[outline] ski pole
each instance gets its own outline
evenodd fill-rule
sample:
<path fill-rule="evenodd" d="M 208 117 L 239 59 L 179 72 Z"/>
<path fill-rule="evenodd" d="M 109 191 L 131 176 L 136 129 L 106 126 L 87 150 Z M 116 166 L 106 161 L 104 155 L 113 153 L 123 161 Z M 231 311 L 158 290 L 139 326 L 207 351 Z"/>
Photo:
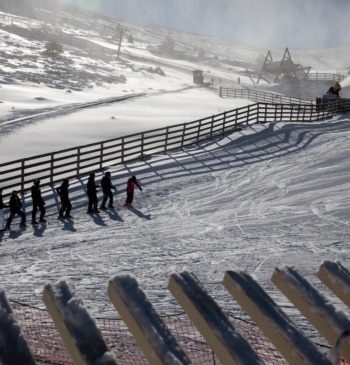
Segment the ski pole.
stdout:
<path fill-rule="evenodd" d="M 143 198 L 145 205 L 149 215 L 150 217 L 150 213 L 146 200 L 142 190 L 141 189 L 141 194 Z"/>

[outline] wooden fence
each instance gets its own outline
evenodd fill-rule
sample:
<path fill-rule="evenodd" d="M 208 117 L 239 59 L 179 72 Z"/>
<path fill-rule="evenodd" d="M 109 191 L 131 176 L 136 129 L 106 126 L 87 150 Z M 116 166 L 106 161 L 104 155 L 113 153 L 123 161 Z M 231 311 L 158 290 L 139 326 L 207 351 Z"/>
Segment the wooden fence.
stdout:
<path fill-rule="evenodd" d="M 260 103 L 272 103 L 289 104 L 308 105 L 312 105 L 314 101 L 303 100 L 296 98 L 288 97 L 278 94 L 263 92 L 254 90 L 246 89 L 236 89 L 225 87 L 220 87 L 219 92 L 220 97 L 225 98 L 233 98 L 246 99 Z"/>
<path fill-rule="evenodd" d="M 224 275 L 222 285 L 257 327 L 244 328 L 226 314 L 194 274 L 187 271 L 171 274 L 167 288 L 186 314 L 187 322 L 191 322 L 197 331 L 189 330 L 180 321 L 169 321 L 160 316 L 133 274 L 121 274 L 113 276 L 108 282 L 107 293 L 109 298 L 125 325 L 124 329 L 107 325 L 103 322 L 92 318 L 72 283 L 61 279 L 55 283 L 47 283 L 44 287 L 42 299 L 52 320 L 46 314 L 37 318 L 31 318 L 31 308 L 22 306 L 22 314 L 18 309 L 18 304 L 11 305 L 4 290 L 0 288 L 0 329 L 2 337 L 0 344 L 0 363 L 10 365 L 34 365 L 40 360 L 50 364 L 73 365 L 89 365 L 93 364 L 108 365 L 167 365 L 171 364 L 186 365 L 206 364 L 255 365 L 275 364 L 306 365 L 348 365 L 350 357 L 349 336 L 350 321 L 344 312 L 338 308 L 309 281 L 294 268 L 285 266 L 275 268 L 270 280 L 329 344 L 317 347 L 247 271 L 227 270 Z M 326 260 L 321 264 L 317 277 L 349 308 L 350 271 L 340 263 Z M 256 335 L 259 326 L 261 334 Z M 327 354 L 322 350 L 328 348 Z M 39 310 L 43 315 L 45 310 Z"/>
<path fill-rule="evenodd" d="M 345 76 L 340 74 L 326 73 L 315 72 L 311 72 L 307 74 L 307 79 L 310 81 L 329 81 L 340 82 L 344 80 L 345 78 Z"/>
<path fill-rule="evenodd" d="M 271 122 L 276 121 L 309 122 L 331 118 L 334 112 L 327 110 L 317 110 L 315 105 L 308 103 L 304 105 L 291 103 L 290 98 L 290 104 L 260 102 L 187 123 L 152 130 L 99 142 L 71 148 L 0 164 L 0 185 L 5 191 L 4 197 L 8 196 L 11 190 L 18 190 L 23 193 L 28 190 L 35 178 L 40 178 L 42 186 L 55 184 L 65 178 L 74 178 L 84 176 L 90 173 L 103 170 L 106 166 L 122 164 L 145 158 L 154 154 L 166 153 L 172 150 L 180 149 L 239 129 L 239 125 Z M 243 90 L 240 98 L 252 98 L 252 92 Z M 280 96 L 274 100 L 286 102 Z M 258 98 L 263 98 L 260 93 L 254 92 Z M 265 100 L 276 97 L 265 96 Z"/>

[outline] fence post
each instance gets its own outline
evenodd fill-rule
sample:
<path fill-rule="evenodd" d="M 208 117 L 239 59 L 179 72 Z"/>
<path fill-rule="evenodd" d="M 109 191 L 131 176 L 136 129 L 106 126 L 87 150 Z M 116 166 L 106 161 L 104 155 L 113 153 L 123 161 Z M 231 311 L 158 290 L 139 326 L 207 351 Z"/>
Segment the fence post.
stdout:
<path fill-rule="evenodd" d="M 284 113 L 283 115 L 284 108 L 284 104 L 281 104 L 279 105 L 280 109 L 280 120 L 283 121 L 283 117 Z M 275 119 L 277 122 L 277 104 L 275 107 Z M 290 112 L 291 114 L 291 110 L 290 108 Z"/>
<path fill-rule="evenodd" d="M 80 160 L 81 156 L 80 147 L 78 147 L 77 150 L 77 176 L 81 175 L 80 174 Z"/>
<path fill-rule="evenodd" d="M 298 106 L 297 118 L 297 122 L 299 122 L 300 115 L 301 105 Z M 311 115 L 310 113 L 310 121 L 311 119 L 312 113 Z M 304 109 L 306 109 L 306 106 L 303 106 Z"/>
<path fill-rule="evenodd" d="M 142 132 L 141 135 L 141 147 L 140 145 L 141 149 L 140 153 L 141 155 L 141 159 L 143 158 L 144 148 L 144 134 L 146 133 Z"/>
<path fill-rule="evenodd" d="M 257 103 L 257 124 L 260 124 L 260 120 L 261 108 L 262 103 L 258 102 L 260 103 Z M 249 116 L 249 112 L 250 114 L 249 108 L 249 104 L 248 107 L 248 118 Z M 248 125 L 248 122 L 247 123 Z"/>
<path fill-rule="evenodd" d="M 214 120 L 214 115 L 212 115 L 211 122 L 210 134 L 210 138 L 211 140 L 213 136 L 213 132 Z"/>
<path fill-rule="evenodd" d="M 104 142 L 101 142 L 100 147 L 100 170 L 102 170 L 103 166 L 103 162 L 104 146 Z"/>
<path fill-rule="evenodd" d="M 202 120 L 203 119 L 199 120 L 198 128 L 197 137 L 197 145 L 199 142 L 200 137 L 201 133 L 201 130 Z"/>
<path fill-rule="evenodd" d="M 22 159 L 21 164 L 21 192 L 25 191 L 24 190 L 24 182 L 25 176 L 24 178 L 25 174 L 24 176 L 25 172 L 25 161 L 26 160 Z"/>
<path fill-rule="evenodd" d="M 183 125 L 182 139 L 181 144 L 181 150 L 184 146 L 184 141 L 186 133 L 186 123 L 184 124 Z"/>
<path fill-rule="evenodd" d="M 222 133 L 225 133 L 225 129 L 226 119 L 226 114 L 228 113 L 224 112 L 223 115 L 223 124 Z"/>
<path fill-rule="evenodd" d="M 164 153 L 168 152 L 167 151 L 167 149 L 169 134 L 169 127 L 166 127 L 166 130 L 164 142 Z"/>
<path fill-rule="evenodd" d="M 122 138 L 121 154 L 121 162 L 124 163 L 125 147 L 125 138 Z"/>
<path fill-rule="evenodd" d="M 51 154 L 50 171 L 50 185 L 53 185 L 54 175 L 54 163 L 55 159 L 54 157 L 54 153 Z"/>

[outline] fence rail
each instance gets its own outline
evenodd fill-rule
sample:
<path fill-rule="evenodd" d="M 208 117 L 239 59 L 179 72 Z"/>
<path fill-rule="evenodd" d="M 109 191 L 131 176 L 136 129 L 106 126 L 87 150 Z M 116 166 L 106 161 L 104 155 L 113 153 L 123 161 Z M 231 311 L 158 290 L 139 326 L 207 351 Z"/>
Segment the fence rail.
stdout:
<path fill-rule="evenodd" d="M 219 92 L 220 97 L 225 98 L 235 98 L 246 99 L 260 103 L 269 103 L 292 104 L 305 105 L 309 105 L 313 104 L 313 101 L 304 100 L 296 98 L 288 97 L 279 94 L 269 93 L 254 90 L 246 89 L 236 89 L 224 87 L 220 87 Z"/>
<path fill-rule="evenodd" d="M 309 122 L 331 118 L 337 110 L 332 109 L 329 107 L 320 109 L 310 102 L 303 103 L 299 100 L 276 95 L 247 90 L 221 89 L 222 95 L 259 101 L 256 103 L 205 118 L 182 124 L 152 130 L 112 139 L 31 157 L 0 164 L 0 184 L 5 190 L 5 198 L 14 189 L 24 192 L 28 190 L 35 178 L 40 178 L 42 185 L 52 185 L 60 181 L 64 178 L 74 178 L 86 175 L 93 171 L 103 170 L 106 166 L 122 164 L 145 158 L 154 154 L 164 153 L 202 142 L 238 129 L 240 125 L 271 122 L 275 121 L 292 122 Z"/>
<path fill-rule="evenodd" d="M 326 73 L 315 72 L 311 72 L 307 74 L 307 79 L 313 81 L 329 81 L 340 82 L 344 80 L 345 78 L 345 76 L 340 74 Z"/>

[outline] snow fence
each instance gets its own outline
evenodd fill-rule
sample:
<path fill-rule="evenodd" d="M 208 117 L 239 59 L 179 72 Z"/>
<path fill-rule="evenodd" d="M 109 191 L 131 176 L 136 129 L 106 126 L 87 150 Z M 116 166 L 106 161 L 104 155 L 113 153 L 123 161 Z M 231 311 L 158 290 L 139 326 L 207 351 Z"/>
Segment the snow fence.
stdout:
<path fill-rule="evenodd" d="M 6 299 L 5 289 L 0 289 L 0 363 L 9 365 L 32 364 L 116 365 L 121 364 L 182 365 L 199 364 L 262 365 L 266 364 L 329 365 L 348 364 L 345 359 L 350 359 L 350 322 L 345 313 L 339 310 L 293 267 L 284 266 L 274 269 L 271 281 L 305 317 L 331 346 L 315 345 L 265 291 L 254 278 L 245 271 L 226 271 L 222 284 L 255 324 L 226 314 L 209 294 L 195 275 L 187 271 L 171 274 L 168 284 L 168 289 L 186 313 L 174 315 L 159 316 L 134 276 L 129 274 L 117 275 L 109 280 L 107 295 L 122 319 L 100 318 L 93 319 L 77 295 L 73 284 L 62 280 L 44 287 L 43 298 L 47 311 Z M 346 306 L 350 307 L 350 272 L 338 262 L 324 261 L 319 268 L 318 277 Z"/>

